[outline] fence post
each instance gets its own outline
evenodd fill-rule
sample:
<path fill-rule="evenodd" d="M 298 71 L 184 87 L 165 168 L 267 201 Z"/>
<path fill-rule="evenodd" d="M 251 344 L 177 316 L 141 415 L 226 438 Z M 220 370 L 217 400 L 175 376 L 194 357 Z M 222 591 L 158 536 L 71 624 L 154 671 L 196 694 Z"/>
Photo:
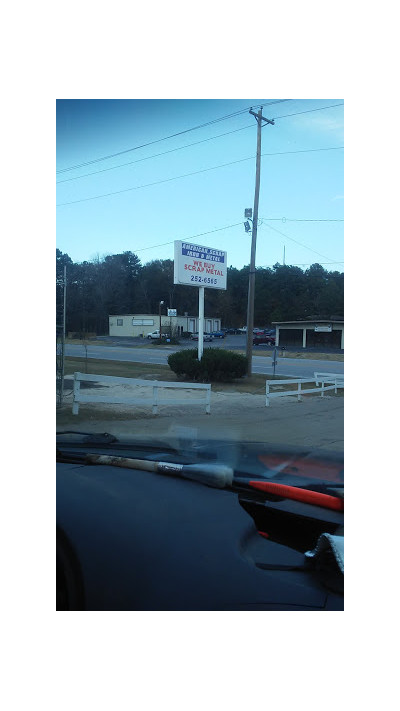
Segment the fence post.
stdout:
<path fill-rule="evenodd" d="M 301 382 L 299 382 L 298 385 L 297 391 L 298 396 L 298 400 L 299 402 L 302 401 L 301 390 Z"/>
<path fill-rule="evenodd" d="M 266 405 L 264 406 L 268 407 L 270 405 L 269 400 L 269 391 L 270 393 L 269 386 L 269 382 L 270 381 L 266 380 Z"/>
<path fill-rule="evenodd" d="M 153 404 L 152 413 L 154 414 L 158 414 L 158 389 L 157 385 L 153 385 Z"/>
<path fill-rule="evenodd" d="M 326 381 L 322 380 L 321 396 L 322 397 L 324 397 L 324 390 L 325 382 Z"/>
<path fill-rule="evenodd" d="M 206 414 L 210 414 L 210 408 L 211 390 L 211 385 L 208 385 L 206 392 Z"/>
<path fill-rule="evenodd" d="M 76 371 L 74 374 L 73 399 L 72 414 L 74 415 L 78 415 L 79 413 L 79 400 L 80 386 L 80 382 L 77 377 L 78 373 Z"/>

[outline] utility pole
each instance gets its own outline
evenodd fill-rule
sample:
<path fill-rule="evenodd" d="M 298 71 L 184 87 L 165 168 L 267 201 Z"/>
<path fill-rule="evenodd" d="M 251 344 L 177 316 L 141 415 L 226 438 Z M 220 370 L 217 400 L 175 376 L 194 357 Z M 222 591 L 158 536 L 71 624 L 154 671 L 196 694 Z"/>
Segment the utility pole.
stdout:
<path fill-rule="evenodd" d="M 64 264 L 63 273 L 63 280 L 57 280 L 58 285 L 62 284 L 63 292 L 62 319 L 62 323 L 56 323 L 57 337 L 57 354 L 58 358 L 57 367 L 57 374 L 59 387 L 58 390 L 59 404 L 63 405 L 64 377 L 65 342 L 66 330 L 66 292 L 67 286 L 66 271 L 66 267 Z"/>
<path fill-rule="evenodd" d="M 255 274 L 256 241 L 257 237 L 258 215 L 260 180 L 261 150 L 261 129 L 263 125 L 262 120 L 269 124 L 274 125 L 274 121 L 266 118 L 262 116 L 262 106 L 257 114 L 250 109 L 249 113 L 256 117 L 257 123 L 257 143 L 256 166 L 256 173 L 254 205 L 252 228 L 252 234 L 251 253 L 249 277 L 248 302 L 247 319 L 247 347 L 246 351 L 247 363 L 247 375 L 251 377 L 252 371 L 252 356 L 254 317 Z"/>
<path fill-rule="evenodd" d="M 160 340 L 160 344 L 162 341 L 162 328 L 161 311 L 161 307 L 164 303 L 163 299 L 162 301 L 159 302 L 159 326 Z"/>

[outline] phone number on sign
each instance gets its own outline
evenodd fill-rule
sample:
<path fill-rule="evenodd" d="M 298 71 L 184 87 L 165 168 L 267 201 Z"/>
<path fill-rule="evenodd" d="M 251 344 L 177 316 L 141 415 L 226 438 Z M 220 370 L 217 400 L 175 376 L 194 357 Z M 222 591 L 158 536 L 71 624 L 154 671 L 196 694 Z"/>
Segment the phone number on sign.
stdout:
<path fill-rule="evenodd" d="M 191 281 L 207 284 L 217 284 L 217 280 L 216 278 L 206 277 L 202 277 L 195 275 L 197 276 L 192 275 L 191 277 Z"/>

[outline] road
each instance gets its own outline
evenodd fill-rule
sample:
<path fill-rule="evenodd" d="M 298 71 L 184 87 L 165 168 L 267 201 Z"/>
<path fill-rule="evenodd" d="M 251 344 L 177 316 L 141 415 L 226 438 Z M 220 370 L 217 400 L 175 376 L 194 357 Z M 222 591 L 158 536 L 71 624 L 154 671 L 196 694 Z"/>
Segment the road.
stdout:
<path fill-rule="evenodd" d="M 160 364 L 167 364 L 168 355 L 186 347 L 166 346 L 160 349 L 153 346 L 145 347 L 126 346 L 116 345 L 110 346 L 94 345 L 90 344 L 86 347 L 82 345 L 65 344 L 65 356 L 85 357 L 99 359 Z M 278 357 L 275 374 L 297 378 L 313 377 L 315 371 L 326 372 L 334 374 L 344 374 L 344 362 L 310 359 L 300 359 L 284 357 Z M 253 356 L 253 373 L 266 374 L 273 374 L 272 360 L 273 350 L 270 348 L 270 355 L 262 356 Z M 194 346 L 193 342 L 190 347 Z"/>

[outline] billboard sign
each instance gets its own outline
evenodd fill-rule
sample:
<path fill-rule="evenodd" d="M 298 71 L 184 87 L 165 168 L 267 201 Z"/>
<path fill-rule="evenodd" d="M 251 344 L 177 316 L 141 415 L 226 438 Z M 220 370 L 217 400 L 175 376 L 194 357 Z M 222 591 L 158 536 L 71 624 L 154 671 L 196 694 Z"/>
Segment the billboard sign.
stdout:
<path fill-rule="evenodd" d="M 227 253 L 218 249 L 206 247 L 184 241 L 174 241 L 174 284 L 180 284 L 226 290 L 227 276 Z"/>

